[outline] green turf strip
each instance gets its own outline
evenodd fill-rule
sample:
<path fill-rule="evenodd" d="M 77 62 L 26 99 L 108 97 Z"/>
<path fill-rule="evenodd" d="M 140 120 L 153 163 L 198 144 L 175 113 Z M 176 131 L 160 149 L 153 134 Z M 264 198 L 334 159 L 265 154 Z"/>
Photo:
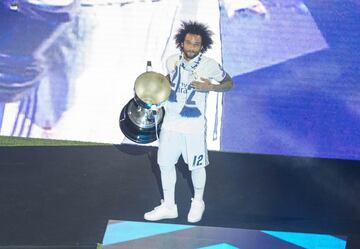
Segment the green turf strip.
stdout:
<path fill-rule="evenodd" d="M 0 136 L 0 146 L 66 146 L 87 145 L 109 145 L 107 144 L 102 143 L 86 142 L 74 141 L 62 140 L 44 139 L 30 138 L 14 137 L 4 136 Z"/>

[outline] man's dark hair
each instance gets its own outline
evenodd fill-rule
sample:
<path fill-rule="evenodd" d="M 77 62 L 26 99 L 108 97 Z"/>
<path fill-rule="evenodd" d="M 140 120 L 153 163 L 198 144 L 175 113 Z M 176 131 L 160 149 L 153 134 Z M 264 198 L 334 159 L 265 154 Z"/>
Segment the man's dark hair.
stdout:
<path fill-rule="evenodd" d="M 188 22 L 182 21 L 181 26 L 178 30 L 177 33 L 174 38 L 176 43 L 176 47 L 180 49 L 181 51 L 183 50 L 181 46 L 185 39 L 186 34 L 189 34 L 200 35 L 202 39 L 202 47 L 201 52 L 205 52 L 206 51 L 212 47 L 213 41 L 211 37 L 213 33 L 206 25 L 194 21 L 190 21 Z"/>

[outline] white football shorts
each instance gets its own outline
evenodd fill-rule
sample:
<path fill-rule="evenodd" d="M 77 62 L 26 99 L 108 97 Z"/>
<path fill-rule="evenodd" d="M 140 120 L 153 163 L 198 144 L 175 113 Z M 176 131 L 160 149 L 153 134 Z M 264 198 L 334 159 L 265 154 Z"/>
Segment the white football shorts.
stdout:
<path fill-rule="evenodd" d="M 158 164 L 164 166 L 171 165 L 175 165 L 178 161 L 181 154 L 184 160 L 188 165 L 189 170 L 192 170 L 205 167 L 209 164 L 208 157 L 208 153 L 206 143 L 205 134 L 188 134 L 180 133 L 173 131 L 165 130 L 161 130 L 159 141 L 158 158 Z"/>

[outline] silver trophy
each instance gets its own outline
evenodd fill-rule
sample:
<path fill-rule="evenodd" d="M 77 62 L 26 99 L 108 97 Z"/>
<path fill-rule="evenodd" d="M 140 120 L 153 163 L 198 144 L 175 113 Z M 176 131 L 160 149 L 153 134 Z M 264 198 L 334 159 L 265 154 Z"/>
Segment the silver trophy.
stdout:
<path fill-rule="evenodd" d="M 122 131 L 125 136 L 132 141 L 141 144 L 149 143 L 157 140 L 158 138 L 161 126 L 165 113 L 164 107 L 163 106 L 170 94 L 170 84 L 167 78 L 163 75 L 159 73 L 151 71 L 148 71 L 138 76 L 135 82 L 134 89 L 135 95 L 123 108 L 120 115 L 119 124 Z"/>

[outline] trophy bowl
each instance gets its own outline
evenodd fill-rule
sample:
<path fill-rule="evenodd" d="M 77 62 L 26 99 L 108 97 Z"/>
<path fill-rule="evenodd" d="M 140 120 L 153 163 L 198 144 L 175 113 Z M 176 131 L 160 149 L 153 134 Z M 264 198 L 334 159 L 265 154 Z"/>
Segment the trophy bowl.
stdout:
<path fill-rule="evenodd" d="M 135 82 L 134 89 L 135 95 L 123 108 L 120 114 L 119 125 L 124 135 L 133 142 L 143 144 L 149 143 L 157 140 L 160 132 L 161 126 L 165 113 L 164 104 L 167 100 L 170 94 L 170 84 L 167 78 L 163 75 L 159 73 L 151 71 L 148 71 L 138 76 Z"/>

